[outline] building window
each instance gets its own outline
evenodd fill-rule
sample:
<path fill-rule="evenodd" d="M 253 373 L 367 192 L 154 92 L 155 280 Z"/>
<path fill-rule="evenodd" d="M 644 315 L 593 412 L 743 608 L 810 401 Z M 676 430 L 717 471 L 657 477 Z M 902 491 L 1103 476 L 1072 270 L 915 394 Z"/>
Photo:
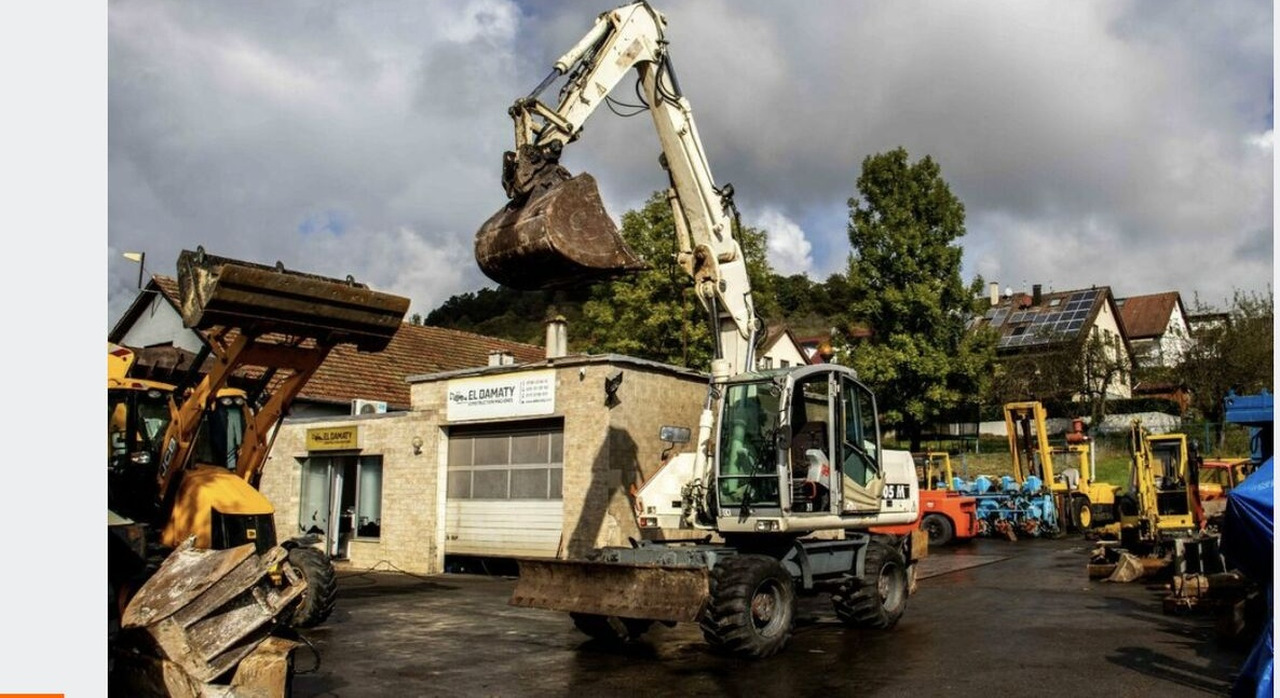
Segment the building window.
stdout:
<path fill-rule="evenodd" d="M 563 462 L 563 431 L 553 430 L 470 433 L 463 432 L 451 434 L 449 442 L 447 497 L 451 499 L 490 500 L 562 500 Z"/>

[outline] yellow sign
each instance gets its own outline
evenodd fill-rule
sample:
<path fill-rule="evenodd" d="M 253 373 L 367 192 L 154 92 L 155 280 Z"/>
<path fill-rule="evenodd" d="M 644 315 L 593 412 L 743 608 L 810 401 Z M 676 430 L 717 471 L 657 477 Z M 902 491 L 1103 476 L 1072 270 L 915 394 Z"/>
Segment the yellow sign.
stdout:
<path fill-rule="evenodd" d="M 349 450 L 358 448 L 358 426 L 343 426 L 341 427 L 329 427 L 308 429 L 306 433 L 306 442 L 307 450 L 312 451 L 339 450 Z"/>

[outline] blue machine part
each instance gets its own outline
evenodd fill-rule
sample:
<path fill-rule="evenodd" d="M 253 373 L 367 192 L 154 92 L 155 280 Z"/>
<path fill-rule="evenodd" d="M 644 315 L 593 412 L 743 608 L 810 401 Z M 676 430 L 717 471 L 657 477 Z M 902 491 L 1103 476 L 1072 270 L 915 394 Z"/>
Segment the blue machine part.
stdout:
<path fill-rule="evenodd" d="M 1230 391 L 1224 401 L 1226 422 L 1246 425 L 1250 427 L 1251 460 L 1255 468 L 1274 455 L 1273 432 L 1274 412 L 1273 395 L 1264 390 L 1257 394 L 1251 395 L 1237 395 Z"/>

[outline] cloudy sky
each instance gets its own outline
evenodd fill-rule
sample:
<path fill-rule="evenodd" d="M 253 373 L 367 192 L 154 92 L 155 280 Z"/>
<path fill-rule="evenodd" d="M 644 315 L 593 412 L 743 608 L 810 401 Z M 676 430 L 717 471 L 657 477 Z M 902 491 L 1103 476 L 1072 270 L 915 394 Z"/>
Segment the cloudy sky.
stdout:
<path fill-rule="evenodd" d="M 963 274 L 1019 289 L 1061 290 L 1107 284 L 1121 297 L 1172 290 L 1220 307 L 1235 289 L 1265 292 L 1273 280 L 1273 10 L 1270 1 L 906 2 L 667 0 L 654 5 L 667 16 L 671 55 L 719 184 L 733 183 L 745 222 L 768 229 L 774 270 L 822 279 L 846 267 L 848 202 L 865 156 L 903 146 L 914 159 L 930 154 L 967 210 Z M 108 326 L 113 325 L 136 292 L 139 268 L 123 252 L 146 252 L 146 273 L 174 274 L 178 252 L 201 244 L 212 253 L 357 280 L 412 298 L 412 312 L 427 313 L 451 295 L 490 286 L 471 256 L 474 232 L 505 200 L 499 181 L 501 154 L 513 144 L 507 106 L 530 91 L 611 2 L 387 0 L 374 3 L 111 0 L 107 7 L 107 242 Z M 592 172 L 615 219 L 666 185 L 649 117 L 621 118 L 601 108 L 563 160 L 573 172 Z M 614 94 L 632 99 L 630 77 Z"/>

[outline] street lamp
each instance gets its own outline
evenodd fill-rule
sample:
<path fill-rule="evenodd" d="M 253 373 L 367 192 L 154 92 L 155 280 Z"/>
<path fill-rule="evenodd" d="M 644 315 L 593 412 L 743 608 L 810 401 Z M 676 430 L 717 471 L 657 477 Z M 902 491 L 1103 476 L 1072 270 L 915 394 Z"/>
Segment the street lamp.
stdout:
<path fill-rule="evenodd" d="M 145 252 L 123 252 L 123 257 L 139 264 L 138 287 L 140 290 L 142 287 L 145 265 Z"/>

